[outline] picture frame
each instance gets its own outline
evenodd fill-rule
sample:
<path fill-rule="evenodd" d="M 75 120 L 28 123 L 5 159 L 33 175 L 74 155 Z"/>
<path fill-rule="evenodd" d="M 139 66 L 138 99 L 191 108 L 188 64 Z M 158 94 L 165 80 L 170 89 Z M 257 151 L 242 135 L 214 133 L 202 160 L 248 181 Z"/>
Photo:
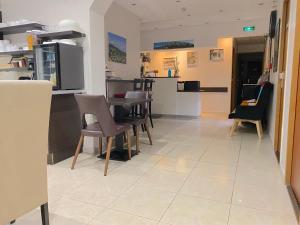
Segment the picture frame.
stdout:
<path fill-rule="evenodd" d="M 172 57 L 170 58 L 164 58 L 163 61 L 163 68 L 164 70 L 168 70 L 170 68 L 171 70 L 175 70 L 176 68 L 177 63 L 177 59 L 176 57 Z"/>
<path fill-rule="evenodd" d="M 191 68 L 192 67 L 196 67 L 197 65 L 198 57 L 197 52 L 193 51 L 194 52 L 187 52 L 187 67 Z"/>
<path fill-rule="evenodd" d="M 125 64 L 127 64 L 127 42 L 126 38 L 123 37 L 113 33 L 109 32 L 108 35 L 109 53 L 109 61 L 116 63 Z"/>
<path fill-rule="evenodd" d="M 223 61 L 224 59 L 224 49 L 211 49 L 210 52 L 210 61 L 214 61 L 218 62 L 219 61 Z"/>

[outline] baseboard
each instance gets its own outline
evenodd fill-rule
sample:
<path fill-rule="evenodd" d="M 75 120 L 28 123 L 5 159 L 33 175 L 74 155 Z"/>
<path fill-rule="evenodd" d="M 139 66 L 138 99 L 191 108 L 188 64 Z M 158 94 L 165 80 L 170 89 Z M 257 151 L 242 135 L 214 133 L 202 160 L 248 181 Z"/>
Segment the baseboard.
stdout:
<path fill-rule="evenodd" d="M 292 186 L 287 186 L 287 189 L 291 200 L 295 215 L 299 224 L 300 221 L 300 208 L 298 204 L 297 200 L 293 191 L 291 187 Z"/>

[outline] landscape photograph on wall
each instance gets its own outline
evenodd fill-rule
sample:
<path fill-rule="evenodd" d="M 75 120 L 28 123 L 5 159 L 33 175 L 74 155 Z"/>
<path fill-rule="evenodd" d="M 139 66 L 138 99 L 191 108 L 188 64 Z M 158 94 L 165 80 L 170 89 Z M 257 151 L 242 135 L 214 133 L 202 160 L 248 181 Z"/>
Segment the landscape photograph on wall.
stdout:
<path fill-rule="evenodd" d="M 127 57 L 126 48 L 127 42 L 126 38 L 120 36 L 110 32 L 108 33 L 109 47 L 109 60 L 116 63 L 126 64 L 127 62 Z"/>
<path fill-rule="evenodd" d="M 183 41 L 172 41 L 158 42 L 154 43 L 154 50 L 166 49 L 170 49 L 187 48 L 194 48 L 194 41 L 192 40 L 185 40 Z"/>

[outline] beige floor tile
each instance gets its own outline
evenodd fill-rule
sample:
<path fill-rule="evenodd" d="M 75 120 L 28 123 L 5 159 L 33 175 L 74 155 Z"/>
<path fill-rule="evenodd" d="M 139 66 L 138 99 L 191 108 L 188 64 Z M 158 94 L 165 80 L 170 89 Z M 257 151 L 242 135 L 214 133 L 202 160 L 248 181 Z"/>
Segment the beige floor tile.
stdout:
<path fill-rule="evenodd" d="M 213 200 L 218 201 L 225 203 L 230 203 L 231 201 L 233 190 L 234 185 L 234 181 L 225 178 L 215 177 L 217 178 L 200 177 L 196 175 L 191 175 L 188 179 L 181 190 L 180 189 L 180 193 L 204 198 L 205 199 Z"/>
<path fill-rule="evenodd" d="M 195 166 L 197 162 L 197 161 L 186 159 L 178 159 L 169 157 L 165 156 L 167 157 L 163 157 L 155 166 L 155 168 L 162 170 L 171 171 L 175 172 L 188 173 L 192 171 L 192 170 Z"/>
<path fill-rule="evenodd" d="M 91 219 L 91 218 L 95 216 L 99 213 L 104 210 L 103 208 L 95 206 L 96 205 L 87 204 L 77 201 L 71 200 L 64 198 L 54 203 L 50 208 L 52 215 L 53 213 L 54 219 L 58 216 L 58 220 L 71 221 L 76 221 L 79 223 L 87 224 Z"/>
<path fill-rule="evenodd" d="M 239 152 L 235 150 L 218 150 L 210 149 L 201 157 L 200 161 L 203 162 L 205 162 L 219 164 L 223 165 L 236 166 L 238 162 L 239 154 Z"/>
<path fill-rule="evenodd" d="M 150 219 L 155 220 L 159 220 L 168 207 L 172 201 L 175 195 L 174 193 L 167 192 L 163 191 L 159 191 L 151 188 L 135 187 L 130 189 L 126 192 L 112 205 L 112 209 L 114 209 L 129 213 L 140 216 Z"/>
<path fill-rule="evenodd" d="M 229 205 L 213 201 L 206 200 L 199 198 L 181 195 L 178 195 L 175 200 L 167 211 L 162 220 L 162 222 L 168 223 L 174 225 L 226 225 L 229 213 Z"/>
<path fill-rule="evenodd" d="M 148 172 L 141 178 L 138 181 L 135 185 L 149 188 L 154 189 L 171 192 L 178 192 L 184 183 L 187 177 L 187 173 L 181 173 L 169 171 L 154 169 Z"/>
<path fill-rule="evenodd" d="M 201 162 L 199 162 L 196 167 L 193 171 L 193 173 L 195 176 L 212 178 L 220 178 L 231 179 L 231 180 L 235 179 L 236 173 L 236 167 L 234 166 L 229 166 L 217 164 Z"/>
<path fill-rule="evenodd" d="M 190 145 L 178 144 L 171 152 L 166 155 L 169 157 L 178 159 L 197 160 L 204 154 L 205 150 L 205 148 L 198 146 Z"/>
<path fill-rule="evenodd" d="M 257 168 L 253 168 L 253 166 L 249 165 L 239 165 L 237 171 L 236 183 L 240 184 L 257 185 L 257 184 L 273 186 L 273 185 L 282 186 L 283 184 L 283 178 L 279 170 L 280 169 L 270 169 L 266 170 Z"/>
<path fill-rule="evenodd" d="M 90 225 L 156 225 L 158 221 L 155 221 L 136 216 L 126 213 L 109 209 L 108 209 L 101 213 L 94 218 L 93 219 L 89 224 Z"/>
<path fill-rule="evenodd" d="M 235 206 L 231 206 L 230 214 L 229 225 L 297 225 L 296 219 L 295 215 L 291 214 L 283 214 L 276 212 L 261 210 L 247 208 Z"/>
<path fill-rule="evenodd" d="M 139 177 L 130 175 L 122 174 L 110 174 L 105 177 L 100 173 L 98 177 L 96 177 L 88 182 L 87 182 L 66 195 L 70 199 L 75 200 L 87 203 L 105 207 L 109 205 L 121 195 L 125 191 L 137 181 Z"/>
<path fill-rule="evenodd" d="M 250 185 L 239 183 L 238 182 L 235 186 L 232 204 L 242 206 L 258 209 L 261 209 L 274 211 L 284 213 L 289 213 L 293 211 L 291 203 L 286 189 L 283 184 L 277 185 L 266 185 L 262 184 Z"/>
<path fill-rule="evenodd" d="M 198 119 L 183 119 L 161 118 L 154 121 L 155 128 L 151 130 L 154 142 L 153 146 L 149 145 L 146 133 L 142 133 L 141 153 L 129 161 L 125 162 L 110 161 L 108 177 L 103 177 L 104 165 L 104 160 L 99 160 L 92 154 L 80 154 L 74 171 L 70 170 L 72 158 L 52 166 L 48 166 L 48 176 L 50 221 L 51 225 L 142 225 L 291 225 L 295 225 L 291 203 L 284 184 L 281 171 L 273 151 L 271 141 L 266 134 L 262 140 L 258 139 L 255 129 L 241 127 L 234 137 L 229 137 L 229 131 L 232 121 L 226 120 L 204 118 Z M 18 219 L 16 225 L 41 225 L 40 210 L 36 209 Z M 231 200 L 233 200 L 231 207 L 230 220 L 228 224 L 229 210 Z"/>

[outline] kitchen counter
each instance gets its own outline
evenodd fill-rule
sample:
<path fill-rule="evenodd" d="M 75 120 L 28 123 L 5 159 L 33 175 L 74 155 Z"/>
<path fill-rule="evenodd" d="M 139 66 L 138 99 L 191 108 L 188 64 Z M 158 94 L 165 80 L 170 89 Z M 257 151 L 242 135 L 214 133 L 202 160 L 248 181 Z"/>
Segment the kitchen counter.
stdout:
<path fill-rule="evenodd" d="M 52 94 L 54 95 L 58 95 L 73 94 L 79 94 L 86 93 L 86 91 L 84 90 L 53 90 Z"/>
<path fill-rule="evenodd" d="M 153 97 L 152 110 L 152 114 L 163 115 L 175 115 L 186 116 L 199 117 L 201 114 L 201 99 L 200 97 L 201 93 L 197 92 L 177 92 L 177 83 L 179 80 L 179 78 L 168 79 L 152 78 L 155 80 L 155 84 L 153 87 L 153 92 L 152 99 Z"/>
<path fill-rule="evenodd" d="M 49 131 L 49 143 L 48 164 L 55 164 L 61 161 L 73 156 L 80 137 L 81 131 L 81 126 L 80 115 L 78 107 L 75 99 L 74 94 L 81 93 L 85 93 L 85 90 L 66 90 L 61 91 L 53 91 L 51 106 L 50 118 Z"/>

